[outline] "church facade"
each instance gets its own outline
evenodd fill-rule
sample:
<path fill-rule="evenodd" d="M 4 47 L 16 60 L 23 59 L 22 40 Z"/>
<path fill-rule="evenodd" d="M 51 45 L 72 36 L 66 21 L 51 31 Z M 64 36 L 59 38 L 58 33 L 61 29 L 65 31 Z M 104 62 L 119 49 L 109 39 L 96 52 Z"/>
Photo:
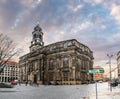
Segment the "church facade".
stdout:
<path fill-rule="evenodd" d="M 46 46 L 44 46 L 43 37 L 43 33 L 41 28 L 37 25 L 32 33 L 33 38 L 31 44 L 29 53 L 21 57 L 20 58 L 19 62 L 20 66 L 20 78 L 21 82 L 29 82 L 41 84 L 58 84 L 62 85 L 69 84 L 69 85 L 76 84 L 89 83 L 93 81 L 93 75 L 91 74 L 89 74 L 89 70 L 92 69 L 93 69 L 93 52 L 86 46 L 82 44 L 75 39 L 68 40 L 62 41 L 57 42 Z"/>

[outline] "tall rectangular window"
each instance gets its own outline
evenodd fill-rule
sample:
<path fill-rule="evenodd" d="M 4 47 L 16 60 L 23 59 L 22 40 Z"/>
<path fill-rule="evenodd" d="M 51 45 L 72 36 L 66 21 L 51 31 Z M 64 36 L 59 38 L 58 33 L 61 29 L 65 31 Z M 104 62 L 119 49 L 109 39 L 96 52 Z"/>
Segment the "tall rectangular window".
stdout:
<path fill-rule="evenodd" d="M 64 48 L 67 48 L 67 44 L 68 46 L 67 42 L 65 43 L 64 44 Z"/>
<path fill-rule="evenodd" d="M 69 66 L 68 59 L 69 58 L 64 58 L 63 63 L 63 67 L 68 67 Z"/>
<path fill-rule="evenodd" d="M 64 78 L 64 81 L 68 81 L 68 72 L 64 72 L 63 74 Z"/>
<path fill-rule="evenodd" d="M 49 63 L 49 68 L 51 71 L 54 67 L 53 64 L 54 66 L 53 61 L 54 60 L 50 60 Z"/>

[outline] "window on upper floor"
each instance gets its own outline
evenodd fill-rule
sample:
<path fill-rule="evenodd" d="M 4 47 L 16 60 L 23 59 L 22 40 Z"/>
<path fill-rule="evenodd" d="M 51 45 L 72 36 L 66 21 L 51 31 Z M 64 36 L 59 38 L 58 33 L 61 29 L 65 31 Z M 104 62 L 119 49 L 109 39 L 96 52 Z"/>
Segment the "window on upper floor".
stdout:
<path fill-rule="evenodd" d="M 54 50 L 52 49 L 54 48 L 50 47 L 50 51 Z"/>
<path fill-rule="evenodd" d="M 75 58 L 73 58 L 72 61 L 72 65 L 75 65 L 76 61 L 75 63 Z"/>
<path fill-rule="evenodd" d="M 60 65 L 60 60 L 58 58 L 56 61 L 56 67 L 59 68 L 61 64 Z"/>
<path fill-rule="evenodd" d="M 68 59 L 69 58 L 64 58 L 63 63 L 63 67 L 68 67 L 69 66 Z"/>
<path fill-rule="evenodd" d="M 67 48 L 68 44 L 66 43 L 68 42 L 64 43 L 64 48 Z"/>
<path fill-rule="evenodd" d="M 54 66 L 52 58 L 49 62 L 49 68 L 51 71 L 54 67 Z"/>

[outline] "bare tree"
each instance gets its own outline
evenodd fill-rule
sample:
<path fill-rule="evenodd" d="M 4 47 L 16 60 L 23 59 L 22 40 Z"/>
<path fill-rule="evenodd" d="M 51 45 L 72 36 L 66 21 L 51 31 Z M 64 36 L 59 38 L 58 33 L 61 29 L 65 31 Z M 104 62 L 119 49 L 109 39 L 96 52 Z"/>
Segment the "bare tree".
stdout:
<path fill-rule="evenodd" d="M 15 44 L 8 36 L 1 34 L 0 35 L 0 73 L 1 73 L 6 65 L 6 63 L 12 59 L 13 57 L 14 56 L 19 52 L 16 48 Z"/>

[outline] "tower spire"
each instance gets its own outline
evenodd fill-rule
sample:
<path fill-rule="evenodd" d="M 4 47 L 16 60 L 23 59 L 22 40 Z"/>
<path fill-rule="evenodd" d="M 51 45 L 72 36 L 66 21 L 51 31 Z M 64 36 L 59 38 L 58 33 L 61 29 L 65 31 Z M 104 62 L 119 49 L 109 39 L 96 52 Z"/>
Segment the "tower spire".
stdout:
<path fill-rule="evenodd" d="M 38 23 L 34 28 L 34 31 L 32 33 L 33 38 L 32 39 L 30 49 L 30 51 L 34 51 L 42 47 L 43 45 L 44 47 L 43 37 L 43 33 L 41 28 L 40 27 Z"/>

